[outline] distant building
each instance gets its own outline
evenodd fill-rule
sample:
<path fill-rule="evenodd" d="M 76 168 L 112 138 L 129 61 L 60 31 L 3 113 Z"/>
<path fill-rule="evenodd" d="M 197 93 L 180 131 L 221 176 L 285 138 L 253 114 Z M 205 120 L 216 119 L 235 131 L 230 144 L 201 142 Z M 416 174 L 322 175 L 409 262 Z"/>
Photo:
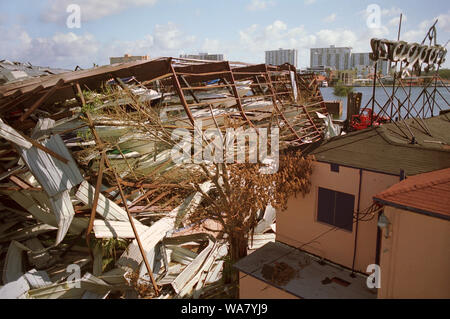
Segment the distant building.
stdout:
<path fill-rule="evenodd" d="M 325 68 L 331 68 L 340 71 L 353 69 L 356 69 L 358 76 L 362 77 L 366 77 L 371 73 L 373 73 L 373 61 L 370 60 L 369 53 L 351 53 L 352 47 L 336 47 L 332 45 L 328 48 L 314 48 L 310 49 L 310 69 Z M 381 74 L 386 75 L 389 73 L 389 65 L 387 61 L 378 61 L 377 72 L 381 72 Z"/>
<path fill-rule="evenodd" d="M 275 65 L 281 65 L 287 63 L 294 65 L 297 69 L 298 61 L 298 51 L 295 49 L 281 49 L 277 50 L 267 51 L 265 53 L 265 60 L 266 64 Z"/>
<path fill-rule="evenodd" d="M 123 63 L 137 61 L 145 60 L 149 60 L 150 58 L 148 55 L 144 56 L 132 56 L 128 54 L 126 54 L 122 57 L 110 57 L 110 64 Z"/>
<path fill-rule="evenodd" d="M 363 77 L 367 77 L 369 73 L 373 73 L 373 61 L 369 57 L 369 53 L 352 53 L 351 58 L 351 68 L 356 69 L 358 74 Z M 379 60 L 377 63 L 377 73 L 381 73 L 383 75 L 388 75 L 389 71 L 389 61 Z"/>
<path fill-rule="evenodd" d="M 193 54 L 188 54 L 180 55 L 180 58 L 194 59 L 201 60 L 221 61 L 225 60 L 224 59 L 224 55 L 222 54 L 212 54 L 204 53 L 200 53 L 195 55 Z"/>
<path fill-rule="evenodd" d="M 308 73 L 323 74 L 323 75 L 327 73 L 327 68 L 324 67 L 326 66 L 321 65 L 320 66 L 310 67 L 311 68 L 306 68 L 306 70 L 304 70 L 304 73 Z"/>
<path fill-rule="evenodd" d="M 314 48 L 310 49 L 310 67 L 315 68 L 321 66 L 332 68 L 336 70 L 346 70 L 351 68 L 351 62 L 350 60 L 352 47 L 336 47 L 332 45 L 328 48 Z"/>

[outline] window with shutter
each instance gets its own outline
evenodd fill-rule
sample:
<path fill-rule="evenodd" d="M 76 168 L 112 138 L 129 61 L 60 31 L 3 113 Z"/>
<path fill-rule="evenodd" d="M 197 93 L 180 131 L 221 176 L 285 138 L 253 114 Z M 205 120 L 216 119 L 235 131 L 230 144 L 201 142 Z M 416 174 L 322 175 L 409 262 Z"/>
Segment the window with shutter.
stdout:
<path fill-rule="evenodd" d="M 353 195 L 319 187 L 318 194 L 318 203 L 317 220 L 321 222 L 347 230 L 352 232 L 353 226 L 353 218 L 355 197 Z"/>

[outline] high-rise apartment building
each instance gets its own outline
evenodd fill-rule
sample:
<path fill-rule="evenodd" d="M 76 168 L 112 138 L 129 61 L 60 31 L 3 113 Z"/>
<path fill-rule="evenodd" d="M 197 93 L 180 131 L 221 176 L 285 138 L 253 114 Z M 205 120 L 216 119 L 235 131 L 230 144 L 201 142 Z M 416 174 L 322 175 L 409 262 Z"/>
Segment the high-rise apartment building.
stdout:
<path fill-rule="evenodd" d="M 313 48 L 309 51 L 311 52 L 310 59 L 310 64 L 311 68 L 322 66 L 328 67 L 337 70 L 346 70 L 350 68 L 351 64 L 350 60 L 352 47 L 336 47 L 332 45 L 328 48 Z"/>
<path fill-rule="evenodd" d="M 314 69 L 320 67 L 329 68 L 340 71 L 354 69 L 356 69 L 357 73 L 366 75 L 373 72 L 373 61 L 370 60 L 369 53 L 351 53 L 352 47 L 336 47 L 332 45 L 328 48 L 314 48 L 310 49 L 310 68 Z M 389 65 L 387 61 L 383 61 L 379 60 L 377 67 L 377 71 L 382 73 L 383 75 L 387 75 L 389 71 Z"/>
<path fill-rule="evenodd" d="M 295 49 L 281 49 L 281 48 L 278 50 L 266 51 L 265 54 L 265 60 L 266 64 L 275 65 L 281 65 L 285 63 L 288 63 L 295 66 L 297 69 L 298 61 L 298 51 Z"/>
<path fill-rule="evenodd" d="M 224 55 L 222 54 L 212 54 L 204 53 L 200 53 L 198 54 L 184 54 L 180 55 L 180 58 L 194 59 L 201 60 L 222 61 L 224 60 Z"/>

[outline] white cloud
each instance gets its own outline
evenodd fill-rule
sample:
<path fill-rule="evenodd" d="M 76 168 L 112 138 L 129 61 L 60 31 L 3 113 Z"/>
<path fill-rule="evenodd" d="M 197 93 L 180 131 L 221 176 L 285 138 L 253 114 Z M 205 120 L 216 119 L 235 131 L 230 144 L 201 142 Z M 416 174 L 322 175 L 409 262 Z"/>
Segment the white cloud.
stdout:
<path fill-rule="evenodd" d="M 442 33 L 450 33 L 450 11 L 446 12 L 448 13 L 443 13 L 431 19 L 424 20 L 420 23 L 416 29 L 410 30 L 405 32 L 401 34 L 401 39 L 410 42 L 421 42 L 425 36 L 429 29 L 434 23 L 438 18 L 438 22 L 436 26 L 437 32 L 437 39 L 438 44 L 444 45 L 448 39 L 442 38 Z"/>
<path fill-rule="evenodd" d="M 381 10 L 381 15 L 384 16 L 390 17 L 393 16 L 398 16 L 403 12 L 401 8 L 396 7 L 392 7 L 388 9 L 385 8 Z"/>
<path fill-rule="evenodd" d="M 395 17 L 389 20 L 388 25 L 388 26 L 393 28 L 398 27 L 400 20 L 400 15 L 399 17 Z M 406 15 L 402 15 L 402 26 L 407 20 L 407 19 Z"/>
<path fill-rule="evenodd" d="M 121 0 L 76 0 L 78 1 L 70 0 L 48 0 L 48 4 L 45 10 L 41 14 L 42 19 L 47 22 L 58 22 L 65 21 L 69 15 L 66 11 L 68 5 L 75 3 L 79 5 L 81 9 L 81 17 L 82 21 L 88 21 L 97 20 L 110 15 L 118 13 L 130 7 L 145 6 L 150 6 L 155 4 L 158 0 L 129 0 L 125 1 Z"/>
<path fill-rule="evenodd" d="M 299 53 L 299 65 L 304 66 L 309 65 L 309 56 L 310 48 L 315 47 L 327 47 L 333 44 L 337 46 L 353 46 L 358 43 L 359 39 L 357 35 L 351 30 L 343 29 L 333 30 L 325 29 L 312 33 L 307 32 L 303 26 L 295 27 L 290 28 L 286 23 L 280 20 L 276 20 L 271 24 L 264 27 L 256 24 L 249 27 L 239 32 L 240 41 L 236 50 L 248 52 L 244 61 L 258 63 L 264 62 L 264 51 L 269 50 L 274 50 L 279 48 L 292 49 L 297 49 Z"/>
<path fill-rule="evenodd" d="M 29 62 L 35 65 L 72 68 L 76 65 L 84 67 L 90 67 L 94 64 L 108 64 L 110 56 L 121 56 L 126 53 L 134 55 L 167 56 L 177 56 L 181 50 L 190 50 L 198 44 L 196 38 L 181 31 L 179 27 L 172 22 L 162 25 L 156 25 L 153 33 L 133 41 L 121 41 L 103 42 L 97 39 L 93 35 L 88 33 L 80 35 L 71 32 L 65 33 L 57 33 L 49 37 L 39 37 L 33 38 L 19 26 L 6 28 L 0 25 L 0 58 L 5 58 L 16 61 Z"/>
<path fill-rule="evenodd" d="M 329 23 L 334 22 L 336 18 L 336 14 L 334 13 L 332 13 L 332 14 L 328 16 L 323 19 L 324 22 Z"/>
<path fill-rule="evenodd" d="M 202 52 L 213 53 L 221 53 L 221 45 L 220 41 L 216 39 L 212 39 L 206 38 L 203 43 L 201 50 Z"/>
<path fill-rule="evenodd" d="M 156 48 L 162 51 L 166 51 L 177 50 L 184 47 L 187 47 L 194 43 L 196 39 L 195 36 L 186 36 L 174 23 L 170 22 L 165 25 L 156 25 L 154 34 L 155 44 Z"/>
<path fill-rule="evenodd" d="M 304 0 L 305 5 L 310 5 L 315 3 L 317 1 L 315 0 Z"/>
<path fill-rule="evenodd" d="M 251 0 L 251 3 L 246 6 L 247 10 L 252 11 L 263 10 L 275 5 L 275 2 L 270 0 Z"/>
<path fill-rule="evenodd" d="M 77 35 L 71 32 L 67 33 L 55 33 L 52 37 L 44 38 L 43 37 L 31 38 L 29 34 L 19 27 L 17 26 L 11 28 L 6 32 L 0 28 L 0 56 L 11 60 L 25 62 L 31 62 L 32 64 L 46 66 L 72 67 L 74 63 L 92 67 L 93 60 L 100 48 L 97 42 L 91 34 Z"/>

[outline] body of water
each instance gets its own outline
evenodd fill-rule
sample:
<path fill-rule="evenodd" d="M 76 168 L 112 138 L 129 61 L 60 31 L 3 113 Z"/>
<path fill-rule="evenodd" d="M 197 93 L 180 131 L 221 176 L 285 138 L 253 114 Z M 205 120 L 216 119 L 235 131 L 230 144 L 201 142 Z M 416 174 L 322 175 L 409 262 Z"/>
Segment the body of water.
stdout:
<path fill-rule="evenodd" d="M 434 115 L 439 115 L 439 107 L 442 109 L 450 109 L 450 107 L 447 102 L 450 102 L 450 96 L 449 89 L 444 87 L 438 87 L 437 89 L 442 96 L 437 93 L 435 97 Z M 321 89 L 324 101 L 343 100 L 343 113 L 340 119 L 346 119 L 347 107 L 347 97 L 338 97 L 333 94 L 333 87 L 329 87 Z M 376 87 L 375 96 L 377 102 L 382 106 L 388 101 L 392 92 L 392 87 L 385 87 L 386 91 L 390 95 L 387 95 L 382 87 Z M 373 93 L 373 87 L 354 87 L 353 92 L 362 92 L 362 99 L 361 108 L 367 105 L 371 98 Z M 414 102 L 423 90 L 423 87 L 411 87 L 411 102 Z M 425 93 L 421 96 L 415 105 L 417 111 L 421 109 L 424 102 Z M 403 102 L 406 98 L 406 94 L 401 88 L 396 92 L 396 96 Z M 427 103 L 425 117 L 431 117 L 431 112 Z M 406 116 L 406 108 L 401 108 L 401 113 L 403 117 Z M 380 109 L 375 103 L 375 112 L 378 113 Z M 428 88 L 427 90 L 430 94 L 434 88 Z M 406 92 L 409 92 L 409 87 L 406 87 Z M 390 112 L 390 108 L 388 108 L 388 112 Z M 408 102 L 405 102 L 406 107 Z M 371 102 L 369 106 L 371 109 Z M 398 105 L 397 101 L 396 105 Z"/>

